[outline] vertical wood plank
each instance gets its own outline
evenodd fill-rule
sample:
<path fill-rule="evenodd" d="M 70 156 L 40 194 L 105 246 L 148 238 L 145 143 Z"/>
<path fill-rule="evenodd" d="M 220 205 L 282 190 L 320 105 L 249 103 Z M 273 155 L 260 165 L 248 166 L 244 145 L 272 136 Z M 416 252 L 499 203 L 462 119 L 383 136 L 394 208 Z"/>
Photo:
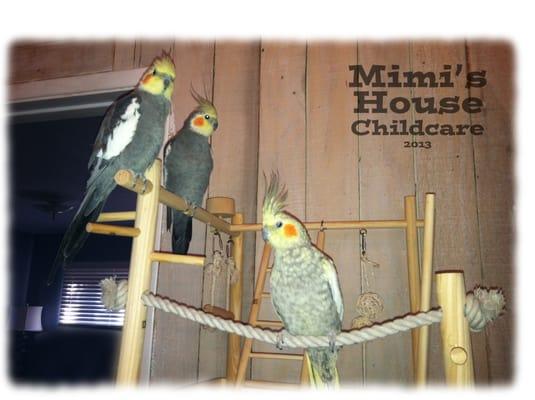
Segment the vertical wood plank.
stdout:
<path fill-rule="evenodd" d="M 513 358 L 511 341 L 514 336 L 514 320 L 515 310 L 513 286 L 514 275 L 512 262 L 513 240 L 513 206 L 514 180 L 512 166 L 514 97 L 513 82 L 514 71 L 513 58 L 513 49 L 510 44 L 501 42 L 469 42 L 467 48 L 469 66 L 472 71 L 485 70 L 488 83 L 484 88 L 470 88 L 470 95 L 483 99 L 484 105 L 483 113 L 472 115 L 472 123 L 479 123 L 485 127 L 485 134 L 473 139 L 476 174 L 479 227 L 479 238 L 481 247 L 483 270 L 482 276 L 484 285 L 502 287 L 508 303 L 507 312 L 486 329 L 489 367 L 489 378 L 492 383 L 505 383 L 511 381 L 513 372 Z"/>
<path fill-rule="evenodd" d="M 415 161 L 417 185 L 417 200 L 419 204 L 419 214 L 423 215 L 423 199 L 426 192 L 436 192 L 436 214 L 434 267 L 452 267 L 463 268 L 468 290 L 481 281 L 481 260 L 479 242 L 473 151 L 472 140 L 478 140 L 469 134 L 462 136 L 449 136 L 439 135 L 425 137 L 432 142 L 432 149 L 418 149 L 415 154 Z M 433 97 L 460 96 L 461 100 L 468 96 L 465 79 L 466 68 L 465 47 L 463 42 L 416 42 L 411 45 L 412 70 L 417 71 L 433 71 L 438 73 L 444 70 L 444 65 L 453 65 L 454 72 L 457 64 L 462 65 L 464 73 L 458 75 L 453 74 L 454 87 L 439 87 L 413 88 L 413 97 Z M 432 326 L 430 330 L 429 367 L 428 376 L 430 381 L 443 381 L 444 372 L 440 347 L 436 345 L 440 340 L 438 326 Z M 476 383 L 486 382 L 488 378 L 486 343 L 484 335 L 475 334 L 473 338 L 474 362 L 476 373 Z M 415 119 L 422 119 L 424 124 L 469 124 L 469 117 L 462 109 L 459 113 L 449 114 L 417 114 Z"/>
<path fill-rule="evenodd" d="M 136 44 L 134 40 L 130 41 L 116 41 L 114 49 L 113 69 L 114 71 L 121 70 L 125 70 L 132 69 L 136 67 L 135 60 L 135 48 Z"/>
<path fill-rule="evenodd" d="M 261 49 L 259 138 L 257 218 L 260 222 L 264 189 L 263 172 L 267 175 L 272 171 L 279 171 L 281 179 L 289 188 L 288 210 L 302 220 L 305 216 L 306 144 L 305 97 L 306 43 L 263 42 Z M 299 383 L 300 362 L 274 360 L 253 360 L 252 365 L 252 379 Z M 260 319 L 276 319 L 272 306 L 265 300 L 260 313 Z M 255 343 L 254 351 L 274 351 L 274 346 Z M 257 266 L 263 243 L 261 235 L 257 233 Z"/>
<path fill-rule="evenodd" d="M 375 136 L 368 135 L 359 137 L 360 219 L 404 219 L 404 196 L 412 194 L 414 190 L 413 156 L 411 149 L 403 148 L 403 141 L 408 140 L 406 136 Z M 365 266 L 371 289 L 382 297 L 384 302 L 384 311 L 377 319 L 382 320 L 407 313 L 410 308 L 407 271 L 405 234 L 403 230 L 368 230 L 367 239 L 367 256 L 381 265 L 377 268 Z M 364 344 L 364 362 L 367 382 L 395 382 L 404 383 L 412 381 L 411 344 L 411 333 L 405 332 L 383 340 Z M 358 61 L 366 71 L 374 64 L 385 65 L 387 71 L 391 71 L 392 65 L 398 65 L 401 71 L 409 70 L 409 47 L 407 42 L 391 43 L 380 43 L 358 42 Z M 411 113 L 397 114 L 389 110 L 387 113 L 358 113 L 358 119 L 378 120 L 380 124 L 390 124 L 392 120 L 403 119 L 411 120 Z M 399 96 L 410 98 L 410 93 L 407 88 L 392 88 L 386 88 L 389 99 Z M 386 89 L 372 87 L 363 83 L 363 87 L 356 89 L 369 92 Z M 353 314 L 356 300 L 353 299 Z"/>
<path fill-rule="evenodd" d="M 307 118 L 306 213 L 306 220 L 358 220 L 358 137 L 351 132 L 351 124 L 354 119 L 352 90 L 348 86 L 348 81 L 351 77 L 348 67 L 357 63 L 357 43 L 312 43 L 308 45 L 307 56 L 307 101 L 306 114 Z M 338 272 L 344 300 L 345 313 L 343 327 L 349 328 L 353 317 L 355 300 L 360 292 L 360 283 L 358 241 L 358 231 L 326 231 L 324 252 L 333 258 Z M 362 346 L 345 346 L 340 353 L 338 365 L 341 383 L 353 383 L 362 381 Z"/>
<path fill-rule="evenodd" d="M 155 316 L 153 343 L 153 361 L 151 377 L 152 381 L 179 381 L 191 383 L 196 381 L 198 377 L 199 337 L 200 325 L 168 314 L 157 312 Z M 214 42 L 176 42 L 173 52 L 177 73 L 173 98 L 174 113 L 176 129 L 179 130 L 188 114 L 195 108 L 196 103 L 190 94 L 190 84 L 197 88 L 207 87 L 210 93 L 212 87 Z M 203 276 L 203 269 L 162 263 L 159 268 L 158 285 L 158 293 L 197 307 L 201 307 Z M 189 250 L 189 254 L 204 254 L 205 248 L 206 226 L 194 220 L 193 227 L 193 235 Z M 170 251 L 170 234 L 166 229 L 164 220 L 162 224 L 162 251 Z"/>
<path fill-rule="evenodd" d="M 93 73 L 111 71 L 113 66 L 114 49 L 115 45 L 112 41 L 100 42 L 49 41 L 39 42 L 17 42 L 10 48 L 10 70 L 9 79 L 10 83 L 15 83 L 56 78 L 60 77 L 75 76 Z"/>
<path fill-rule="evenodd" d="M 244 218 L 247 222 L 256 220 L 256 200 L 257 174 L 259 75 L 259 42 L 250 42 L 217 42 L 215 48 L 214 91 L 214 103 L 218 111 L 219 127 L 212 137 L 212 145 L 214 161 L 214 168 L 210 181 L 209 196 L 223 196 L 235 198 L 236 210 L 244 214 Z M 199 361 L 199 381 L 225 376 L 226 368 L 227 334 L 217 331 L 201 329 Z M 252 297 L 254 273 L 255 234 L 249 233 L 244 235 L 243 304 L 242 315 L 248 315 Z M 221 276 L 217 282 L 216 297 L 219 306 L 226 306 L 226 277 Z M 203 303 L 210 302 L 209 278 L 205 276 Z M 212 253 L 211 234 L 207 236 L 206 253 L 210 257 Z"/>

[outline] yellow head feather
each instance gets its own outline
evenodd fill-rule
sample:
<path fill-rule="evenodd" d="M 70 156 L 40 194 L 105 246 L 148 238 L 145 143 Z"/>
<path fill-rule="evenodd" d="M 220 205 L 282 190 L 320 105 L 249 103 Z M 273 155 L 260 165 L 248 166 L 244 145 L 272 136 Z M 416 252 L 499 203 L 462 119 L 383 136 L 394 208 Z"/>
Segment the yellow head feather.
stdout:
<path fill-rule="evenodd" d="M 164 52 L 161 57 L 156 57 L 152 63 L 152 68 L 154 68 L 159 72 L 168 75 L 174 79 L 176 78 L 175 66 L 173 61 L 170 55 Z"/>
<path fill-rule="evenodd" d="M 175 71 L 175 67 L 173 61 L 169 55 L 165 53 L 160 57 L 156 57 L 153 61 L 150 66 L 145 72 L 139 82 L 139 89 L 143 90 L 157 96 L 163 96 L 169 100 L 171 99 L 174 87 L 174 80 L 176 76 Z"/>

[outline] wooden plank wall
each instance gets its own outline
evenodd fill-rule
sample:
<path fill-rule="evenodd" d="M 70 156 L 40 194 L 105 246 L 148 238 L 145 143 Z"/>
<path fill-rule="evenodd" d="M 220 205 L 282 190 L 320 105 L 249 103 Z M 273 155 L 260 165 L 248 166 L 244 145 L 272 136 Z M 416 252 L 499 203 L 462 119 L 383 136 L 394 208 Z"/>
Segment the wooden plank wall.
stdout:
<path fill-rule="evenodd" d="M 398 136 L 385 137 L 377 136 L 359 137 L 359 171 L 360 219 L 381 219 L 404 218 L 403 197 L 414 192 L 413 156 L 411 149 L 403 148 L 404 137 Z M 367 250 L 369 259 L 379 263 L 379 268 L 364 267 L 372 290 L 380 294 L 384 301 L 384 312 L 378 317 L 385 320 L 389 316 L 402 315 L 410 309 L 409 303 L 406 258 L 405 235 L 404 230 L 369 230 L 367 237 Z M 407 332 L 378 342 L 363 345 L 363 362 L 366 381 L 373 382 L 406 382 L 412 379 L 411 369 L 412 357 L 405 351 L 411 347 L 411 334 Z M 409 70 L 409 43 L 378 44 L 374 43 L 358 43 L 358 63 L 370 68 L 374 64 L 387 65 L 398 64 L 401 70 Z M 410 121 L 411 117 L 410 113 L 398 114 L 389 111 L 383 114 L 373 113 L 358 114 L 358 119 L 371 119 L 387 125 L 391 120 L 405 118 Z M 388 88 L 389 98 L 399 96 L 410 97 L 409 88 Z M 362 90 L 372 92 L 382 89 L 363 84 Z"/>
<path fill-rule="evenodd" d="M 173 100 L 177 130 L 195 105 L 189 94 L 190 85 L 213 98 L 220 114 L 220 128 L 212 139 L 215 164 L 208 196 L 232 196 L 247 222 L 260 219 L 264 189 L 263 174 L 277 169 L 289 189 L 289 210 L 302 219 L 387 219 L 403 217 L 403 196 L 417 194 L 419 216 L 423 216 L 423 197 L 426 191 L 437 193 L 436 231 L 434 268 L 464 268 L 467 289 L 477 284 L 503 287 L 508 300 L 508 313 L 483 333 L 472 335 L 477 383 L 504 383 L 512 379 L 513 291 L 512 256 L 513 170 L 513 49 L 509 44 L 497 42 L 300 42 L 184 42 L 166 39 L 157 41 L 83 42 L 17 42 L 11 49 L 10 83 L 15 83 L 144 67 L 164 49 L 174 57 L 177 68 L 176 90 Z M 476 96 L 484 99 L 485 111 L 471 116 L 465 113 L 441 115 L 353 113 L 356 106 L 348 65 L 359 63 L 367 67 L 373 64 L 399 65 L 400 70 L 442 71 L 445 64 L 461 64 L 464 72 L 455 78 L 455 89 L 433 88 L 389 88 L 389 96 Z M 226 335 L 204 329 L 195 324 L 156 311 L 155 315 L 151 380 L 191 383 L 224 376 L 226 363 Z M 364 345 L 343 348 L 339 364 L 342 382 L 404 383 L 411 382 L 410 334 L 404 334 Z M 368 257 L 381 265 L 369 278 L 373 290 L 381 295 L 385 304 L 384 319 L 405 313 L 409 308 L 404 234 L 400 231 L 369 231 L 368 236 Z M 425 123 L 481 123 L 487 131 L 483 136 L 432 137 L 432 150 L 404 148 L 402 137 L 355 136 L 349 128 L 356 118 L 371 118 L 386 123 L 394 119 L 421 120 Z M 325 251 L 334 258 L 341 278 L 345 307 L 344 327 L 348 327 L 355 316 L 355 301 L 362 288 L 357 231 L 328 232 Z M 196 306 L 210 302 L 209 284 L 201 268 L 163 264 L 159 268 L 158 292 Z M 251 378 L 297 382 L 300 365 L 295 362 L 254 360 L 250 373 Z M 263 242 L 259 234 L 247 234 L 245 244 L 243 320 L 248 314 L 255 272 Z M 431 329 L 429 377 L 434 381 L 444 380 L 437 325 Z M 191 253 L 212 254 L 212 236 L 203 225 L 195 223 Z M 464 87 L 466 70 L 487 70 L 488 85 L 482 88 Z M 225 290 L 220 285 L 216 291 L 216 305 L 225 305 Z M 169 234 L 162 228 L 162 249 L 169 249 Z M 261 319 L 275 317 L 268 304 L 262 309 Z M 271 350 L 270 346 L 257 345 L 256 350 Z"/>

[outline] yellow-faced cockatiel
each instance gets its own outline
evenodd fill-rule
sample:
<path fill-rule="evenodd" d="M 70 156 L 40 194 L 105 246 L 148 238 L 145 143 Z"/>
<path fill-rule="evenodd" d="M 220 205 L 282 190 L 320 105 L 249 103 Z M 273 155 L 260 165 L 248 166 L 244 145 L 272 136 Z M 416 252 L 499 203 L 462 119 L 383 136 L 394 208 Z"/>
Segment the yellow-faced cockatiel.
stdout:
<path fill-rule="evenodd" d="M 209 183 L 210 176 L 213 166 L 213 161 L 209 139 L 218 126 L 217 110 L 211 102 L 192 91 L 192 95 L 199 105 L 189 115 L 185 121 L 183 127 L 166 144 L 164 152 L 164 173 L 165 185 L 168 190 L 182 197 L 193 206 L 200 206 Z M 175 254 L 187 254 L 192 235 L 192 217 L 181 212 L 167 208 L 167 229 L 172 229 L 172 249 Z"/>
<path fill-rule="evenodd" d="M 284 210 L 287 191 L 279 186 L 278 174 L 272 174 L 269 184 L 266 189 L 263 205 L 263 238 L 275 249 L 275 257 L 270 279 L 273 305 L 285 328 L 291 335 L 329 336 L 332 343 L 330 347 L 320 348 L 310 348 L 306 350 L 311 363 L 310 378 L 315 387 L 338 385 L 338 375 L 336 365 L 338 350 L 334 344 L 336 334 L 341 331 L 343 312 L 343 302 L 336 270 L 332 259 L 313 245 L 305 228 L 299 220 Z"/>
<path fill-rule="evenodd" d="M 109 195 L 116 186 L 114 176 L 121 169 L 132 170 L 136 176 L 144 177 L 144 173 L 153 163 L 163 143 L 166 119 L 169 113 L 171 96 L 174 88 L 175 68 L 172 60 L 167 54 L 155 59 L 132 91 L 115 101 L 107 111 L 101 124 L 88 165 L 91 170 L 90 177 L 86 185 L 86 193 L 77 212 L 65 233 L 48 279 L 48 284 L 51 284 L 58 269 L 70 263 L 87 240 L 86 223 L 95 222 L 101 212 Z"/>

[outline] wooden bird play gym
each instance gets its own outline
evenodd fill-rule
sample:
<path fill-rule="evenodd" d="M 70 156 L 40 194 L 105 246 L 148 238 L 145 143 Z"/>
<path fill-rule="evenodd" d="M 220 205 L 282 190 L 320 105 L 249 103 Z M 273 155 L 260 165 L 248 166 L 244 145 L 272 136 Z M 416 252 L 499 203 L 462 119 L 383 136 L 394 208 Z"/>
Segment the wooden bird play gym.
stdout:
<path fill-rule="evenodd" d="M 280 337 L 281 321 L 258 320 L 259 311 L 264 299 L 269 298 L 269 293 L 264 291 L 266 277 L 270 270 L 271 247 L 265 243 L 254 289 L 253 301 L 247 322 L 241 322 L 243 279 L 243 241 L 245 233 L 261 231 L 261 223 L 244 223 L 243 215 L 235 210 L 234 199 L 219 197 L 208 199 L 206 209 L 191 206 L 186 200 L 168 191 L 159 185 L 161 174 L 161 161 L 157 159 L 145 175 L 146 181 L 134 177 L 130 171 L 120 170 L 115 177 L 117 184 L 138 194 L 136 211 L 102 213 L 96 223 L 87 224 L 87 232 L 133 237 L 128 283 L 122 292 L 126 309 L 120 349 L 117 377 L 118 384 L 134 384 L 138 382 L 144 343 L 147 307 L 153 307 L 229 333 L 228 338 L 226 376 L 213 383 L 228 385 L 259 387 L 288 386 L 281 383 L 245 380 L 248 361 L 256 357 L 302 362 L 300 382 L 306 386 L 309 381 L 306 356 L 277 352 L 254 352 L 251 347 L 255 339 L 276 345 Z M 445 380 L 448 385 L 474 385 L 474 375 L 470 331 L 481 331 L 487 322 L 498 316 L 503 308 L 503 296 L 499 290 L 486 292 L 480 288 L 466 294 L 463 272 L 459 270 L 435 272 L 436 291 L 439 308 L 431 309 L 431 295 L 433 279 L 433 262 L 435 194 L 427 193 L 425 197 L 424 219 L 417 219 L 416 196 L 406 196 L 404 200 L 405 214 L 402 220 L 367 220 L 303 222 L 308 230 L 317 231 L 316 246 L 323 251 L 327 230 L 374 229 L 401 229 L 405 231 L 410 304 L 408 314 L 366 327 L 342 331 L 336 338 L 336 344 L 345 346 L 368 341 L 411 330 L 414 382 L 423 386 L 427 380 L 429 337 L 429 324 L 440 323 Z M 149 292 L 153 261 L 201 266 L 205 264 L 205 256 L 179 255 L 154 250 L 159 203 L 183 212 L 232 238 L 232 254 L 238 278 L 230 287 L 228 310 L 214 310 L 210 313 Z M 287 348 L 302 348 L 328 345 L 328 337 L 292 336 L 286 332 L 283 345 Z M 494 299 L 494 312 L 488 314 L 488 307 L 483 307 L 482 293 Z M 110 222 L 135 220 L 134 227 L 128 227 L 104 224 Z M 419 255 L 418 229 L 423 229 L 421 264 Z M 244 336 L 243 345 L 240 336 Z"/>

